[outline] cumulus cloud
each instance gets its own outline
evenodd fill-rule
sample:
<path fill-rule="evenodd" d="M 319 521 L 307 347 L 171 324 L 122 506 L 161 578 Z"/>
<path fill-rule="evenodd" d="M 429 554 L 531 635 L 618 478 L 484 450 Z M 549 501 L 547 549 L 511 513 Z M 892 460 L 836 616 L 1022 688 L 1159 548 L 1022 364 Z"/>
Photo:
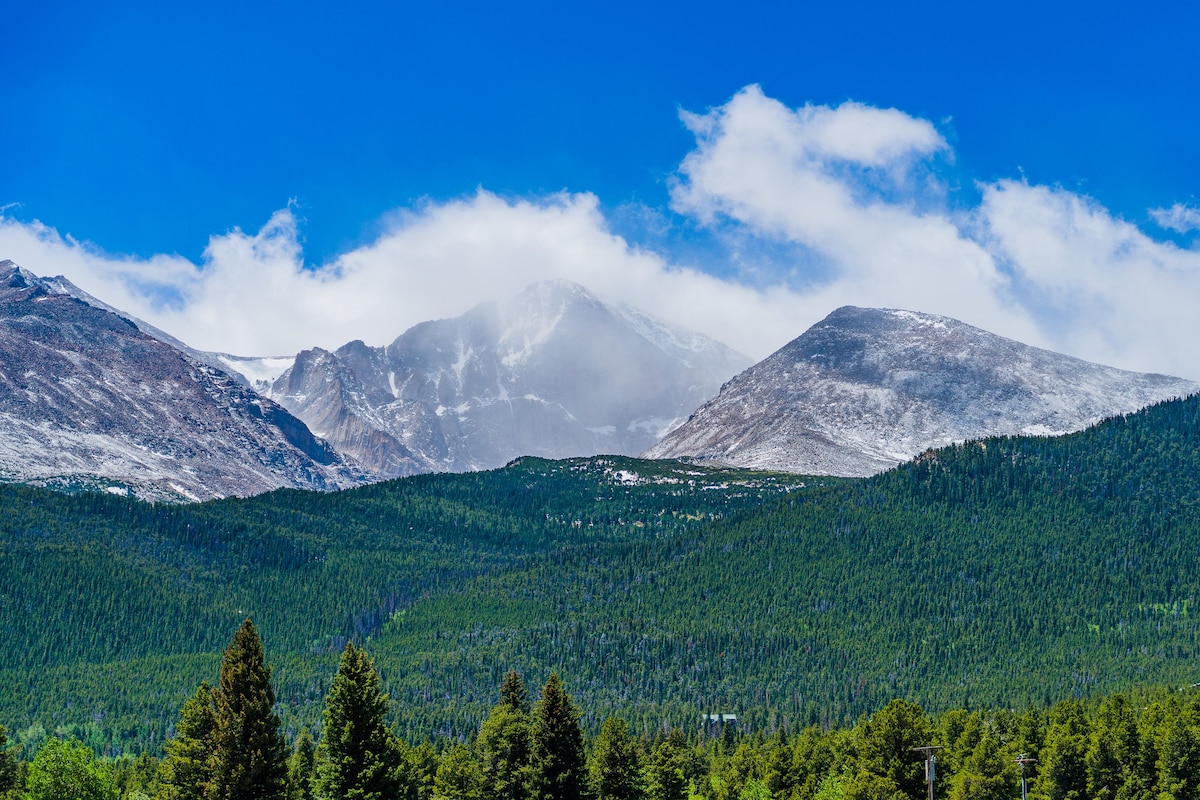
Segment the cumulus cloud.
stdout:
<path fill-rule="evenodd" d="M 1149 210 L 1150 217 L 1159 225 L 1165 229 L 1171 230 L 1181 234 L 1185 234 L 1194 230 L 1200 230 L 1200 209 L 1195 209 L 1180 203 L 1176 203 L 1169 208 L 1155 208 Z"/>
<path fill-rule="evenodd" d="M 1192 344 L 1200 335 L 1200 320 L 1194 312 L 1195 299 L 1200 296 L 1200 253 L 1181 249 L 1172 243 L 1154 240 L 1133 224 L 1116 217 L 1092 199 L 1061 189 L 1008 180 L 985 186 L 979 216 L 987 228 L 989 245 L 1009 266 L 1024 293 L 1026 306 L 1036 309 L 1043 330 L 1057 348 L 1116 365 L 1200 377 L 1200 368 Z"/>
<path fill-rule="evenodd" d="M 314 345 L 333 348 L 356 338 L 383 345 L 417 322 L 460 314 L 477 303 L 513 295 L 534 281 L 558 278 L 576 281 L 609 301 L 629 303 L 683 327 L 707 333 L 755 357 L 762 357 L 797 334 L 792 298 L 785 292 L 756 290 L 723 281 L 695 270 L 670 265 L 661 255 L 637 249 L 609 231 L 595 195 L 564 193 L 534 200 L 508 200 L 482 190 L 469 197 L 441 204 L 432 203 L 396 214 L 376 241 L 316 269 L 304 266 L 295 216 L 287 209 L 276 212 L 260 231 L 250 234 L 237 230 L 211 237 L 201 265 L 168 256 L 145 260 L 114 256 L 39 224 L 0 221 L 0 253 L 42 275 L 62 274 L 93 295 L 172 334 L 195 347 L 244 355 L 289 354 Z"/>
<path fill-rule="evenodd" d="M 983 197 L 978 207 L 953 212 L 940 183 L 935 157 L 949 157 L 948 145 L 932 125 L 893 109 L 875 109 L 852 103 L 791 109 L 748 86 L 726 104 L 703 115 L 685 115 L 685 122 L 697 137 L 697 147 L 684 159 L 673 195 L 674 208 L 715 225 L 726 219 L 761 236 L 780 237 L 803 247 L 822 264 L 821 278 L 805 291 L 800 307 L 831 308 L 840 304 L 897 306 L 949 315 L 1016 339 L 1097 361 L 1136 370 L 1158 370 L 1200 379 L 1200 364 L 1191 345 L 1200 335 L 1200 318 L 1189 308 L 1200 294 L 1200 254 L 1150 237 L 1136 226 L 1116 217 L 1091 199 L 1069 191 L 1008 180 L 979 185 Z M 1200 213 L 1177 206 L 1150 212 L 1160 223 L 1179 231 L 1197 225 Z"/>
<path fill-rule="evenodd" d="M 381 345 L 422 320 L 458 315 L 476 303 L 512 295 L 533 281 L 556 278 L 578 281 L 608 301 L 627 302 L 670 322 L 709 334 L 759 359 L 841 305 L 900 307 L 948 315 L 1025 342 L 1130 369 L 1163 371 L 1200 379 L 1200 364 L 1191 343 L 1200 338 L 1200 319 L 1188 306 L 1200 293 L 1200 254 L 1154 238 L 1089 198 L 1063 189 L 1007 180 L 979 185 L 979 204 L 952 203 L 946 175 L 955 155 L 933 124 L 900 111 L 855 103 L 789 108 L 751 85 L 717 108 L 681 116 L 697 139 L 671 187 L 672 212 L 717 232 L 714 241 L 761 242 L 743 252 L 787 253 L 793 264 L 773 262 L 709 272 L 675 262 L 669 253 L 616 236 L 594 195 L 584 192 L 514 199 L 483 191 L 449 202 L 424 204 L 394 213 L 376 240 L 318 267 L 305 265 L 294 215 L 287 208 L 275 213 L 258 232 L 232 231 L 212 237 L 199 265 L 171 255 L 142 259 L 111 255 L 38 223 L 27 224 L 0 217 L 0 253 L 43 275 L 63 274 L 89 292 L 201 348 L 245 355 L 287 354 L 315 345 L 331 348 L 357 338 Z M 1149 212 L 1160 225 L 1181 232 L 1198 228 L 1200 211 L 1178 205 Z"/>
<path fill-rule="evenodd" d="M 697 136 L 698 147 L 682 161 L 681 179 L 672 192 L 675 209 L 711 221 L 724 216 L 765 235 L 785 238 L 809 249 L 830 277 L 805 291 L 805 306 L 828 309 L 845 304 L 910 308 L 953 316 L 990 329 L 1001 329 L 1026 340 L 1039 336 L 1022 309 L 1010 301 L 1006 278 L 987 251 L 962 231 L 963 221 L 950 217 L 937 184 L 928 173 L 916 180 L 924 159 L 948 148 L 931 124 L 892 109 L 880 110 L 849 102 L 836 108 L 807 106 L 792 111 L 752 86 L 704 116 L 687 115 L 686 123 Z"/>

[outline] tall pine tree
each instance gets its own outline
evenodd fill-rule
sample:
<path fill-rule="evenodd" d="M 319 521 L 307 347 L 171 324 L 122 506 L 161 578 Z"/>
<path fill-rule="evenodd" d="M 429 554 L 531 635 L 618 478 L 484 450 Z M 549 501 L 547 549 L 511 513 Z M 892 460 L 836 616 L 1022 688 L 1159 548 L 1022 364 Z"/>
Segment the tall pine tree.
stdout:
<path fill-rule="evenodd" d="M 1088 746 L 1088 725 L 1081 705 L 1074 701 L 1063 701 L 1053 708 L 1050 715 L 1050 726 L 1046 735 L 1045 744 L 1039 755 L 1039 775 L 1030 795 L 1041 800 L 1087 800 L 1087 776 L 1086 757 Z"/>
<path fill-rule="evenodd" d="M 483 778 L 483 795 L 491 800 L 526 800 L 529 796 L 531 731 L 532 725 L 527 692 L 518 673 L 510 672 L 505 675 L 501 690 L 501 699 L 481 726 L 476 748 Z"/>
<path fill-rule="evenodd" d="M 530 712 L 530 706 L 528 692 L 519 673 L 515 671 L 508 671 L 505 675 L 501 688 L 501 704 L 509 707 L 515 711 L 527 714 Z"/>
<path fill-rule="evenodd" d="M 251 621 L 247 619 L 236 633 L 223 656 L 218 687 L 213 693 L 215 717 L 211 783 L 206 800 L 287 800 L 287 751 L 279 719 L 274 709 L 275 695 L 270 682 L 270 670 L 266 665 L 262 643 Z"/>
<path fill-rule="evenodd" d="M 321 800 L 382 800 L 393 797 L 397 790 L 400 751 L 385 721 L 389 701 L 381 691 L 379 678 L 374 666 L 364 650 L 348 642 L 342 655 L 338 670 L 326 699 L 322 735 L 322 757 L 318 764 L 314 795 Z"/>
<path fill-rule="evenodd" d="M 688 793 L 688 784 L 683 771 L 683 761 L 679 750 L 669 741 L 664 740 L 657 745 L 650 755 L 646 771 L 646 784 L 645 797 L 649 800 L 686 800 Z"/>
<path fill-rule="evenodd" d="M 626 720 L 610 716 L 602 725 L 599 735 L 595 741 L 590 770 L 592 787 L 597 800 L 636 800 L 642 796 L 641 763 L 640 743 L 629 731 Z"/>
<path fill-rule="evenodd" d="M 312 785 L 315 774 L 315 763 L 316 745 L 308 728 L 302 728 L 297 738 L 288 765 L 288 778 L 289 800 L 311 800 L 313 793 Z"/>
<path fill-rule="evenodd" d="M 578 800 L 591 796 L 587 779 L 582 732 L 579 725 L 580 715 L 556 674 L 551 674 L 543 690 L 542 696 L 535 710 L 531 742 L 531 797 L 535 800 Z"/>
<path fill-rule="evenodd" d="M 483 776 L 478 764 L 466 745 L 458 744 L 442 757 L 436 772 L 433 788 L 432 800 L 485 800 Z"/>
<path fill-rule="evenodd" d="M 204 681 L 183 707 L 175 736 L 165 744 L 166 755 L 159 768 L 159 789 L 156 797 L 160 800 L 203 800 L 206 790 L 211 783 L 212 771 L 211 767 L 216 723 L 211 687 Z"/>

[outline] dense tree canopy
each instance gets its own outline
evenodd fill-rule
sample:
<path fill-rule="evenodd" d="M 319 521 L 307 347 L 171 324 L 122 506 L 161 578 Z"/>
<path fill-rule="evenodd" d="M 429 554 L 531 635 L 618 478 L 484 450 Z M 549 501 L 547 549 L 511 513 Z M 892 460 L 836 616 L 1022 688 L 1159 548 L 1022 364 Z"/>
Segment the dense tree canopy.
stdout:
<path fill-rule="evenodd" d="M 207 682 L 202 682 L 194 694 L 183 707 L 175 736 L 165 744 L 166 755 L 159 769 L 159 792 L 157 800 L 203 800 L 211 782 L 215 742 L 216 722 L 212 689 Z"/>

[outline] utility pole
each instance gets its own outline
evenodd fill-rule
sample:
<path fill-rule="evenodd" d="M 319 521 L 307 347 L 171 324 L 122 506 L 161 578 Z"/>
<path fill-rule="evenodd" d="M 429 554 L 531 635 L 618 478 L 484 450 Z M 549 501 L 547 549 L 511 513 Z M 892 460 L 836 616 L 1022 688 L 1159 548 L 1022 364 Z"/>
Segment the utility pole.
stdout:
<path fill-rule="evenodd" d="M 925 773 L 928 789 L 928 800 L 934 800 L 934 786 L 936 767 L 936 752 L 944 748 L 940 746 L 935 746 L 929 745 L 925 746 L 914 747 L 913 750 L 922 753 L 924 757 Z"/>
<path fill-rule="evenodd" d="M 1023 752 L 1015 761 L 1021 768 L 1021 780 L 1022 800 L 1027 800 L 1026 765 L 1037 761 L 1035 758 L 1030 757 Z"/>

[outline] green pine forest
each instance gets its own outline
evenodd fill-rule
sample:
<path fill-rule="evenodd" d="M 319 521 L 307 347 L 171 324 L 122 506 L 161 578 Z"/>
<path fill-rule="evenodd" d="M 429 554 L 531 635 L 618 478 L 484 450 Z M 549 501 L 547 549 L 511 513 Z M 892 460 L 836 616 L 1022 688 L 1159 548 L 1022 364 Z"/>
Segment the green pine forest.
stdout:
<path fill-rule="evenodd" d="M 527 458 L 492 472 L 414 477 L 332 494 L 289 491 L 195 505 L 152 505 L 102 493 L 66 494 L 20 486 L 0 486 L 0 721 L 22 753 L 53 737 L 79 739 L 101 756 L 160 756 L 197 684 L 214 681 L 231 632 L 248 616 L 261 631 L 273 669 L 278 714 L 290 742 L 306 731 L 320 739 L 322 709 L 346 641 L 368 648 L 391 701 L 390 726 L 408 742 L 471 742 L 495 705 L 497 689 L 510 669 L 538 685 L 557 673 L 580 706 L 582 730 L 595 737 L 608 717 L 620 717 L 646 742 L 678 727 L 690 740 L 705 713 L 737 713 L 739 736 L 788 737 L 805 730 L 852 732 L 898 698 L 936 716 L 1040 713 L 1070 699 L 1093 711 L 1118 692 L 1178 704 L 1178 716 L 1196 725 L 1193 693 L 1171 691 L 1196 683 L 1200 462 L 1200 398 L 1164 403 L 1067 437 L 991 439 L 933 451 L 881 476 L 859 480 L 801 477 L 610 457 L 552 462 Z"/>

